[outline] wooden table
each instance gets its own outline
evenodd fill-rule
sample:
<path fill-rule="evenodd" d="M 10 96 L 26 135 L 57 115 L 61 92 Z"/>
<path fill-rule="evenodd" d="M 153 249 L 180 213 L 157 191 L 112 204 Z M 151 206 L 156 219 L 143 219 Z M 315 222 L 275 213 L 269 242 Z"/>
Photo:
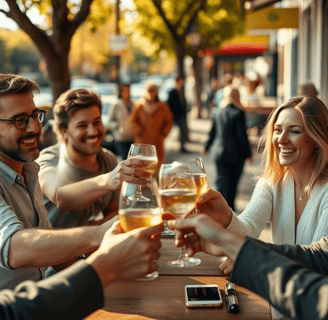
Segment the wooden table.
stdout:
<path fill-rule="evenodd" d="M 184 275 L 203 276 L 201 275 L 210 276 L 222 276 L 223 274 L 218 267 L 218 258 L 202 253 L 195 254 L 195 257 L 199 258 L 203 261 L 200 265 L 190 268 L 182 268 L 172 267 L 167 265 L 167 261 L 173 258 L 177 258 L 181 252 L 181 249 L 176 247 L 174 243 L 174 239 L 166 238 L 161 240 L 162 246 L 160 250 L 161 256 L 158 262 L 159 263 L 159 267 L 158 271 L 161 276 L 179 276 Z"/>
<path fill-rule="evenodd" d="M 218 319 L 251 319 L 262 320 L 271 319 L 269 304 L 259 296 L 244 288 L 236 286 L 241 311 L 237 314 L 232 314 L 226 311 L 225 302 L 224 286 L 229 279 L 218 270 L 218 259 L 209 255 L 201 254 L 196 254 L 202 261 L 201 265 L 190 268 L 175 268 L 166 265 L 167 260 L 177 256 L 180 249 L 175 248 L 173 239 L 162 239 L 161 257 L 158 262 L 160 266 L 158 271 L 160 275 L 158 278 L 152 281 L 146 280 L 122 281 L 114 283 L 105 290 L 105 304 L 104 308 L 95 312 L 85 319 L 91 320 L 115 319 L 161 319 L 159 320 L 174 319 L 180 320 L 187 319 L 207 320 Z M 217 284 L 220 289 L 223 300 L 223 307 L 219 308 L 196 308 L 190 309 L 185 306 L 184 287 L 188 284 Z"/>

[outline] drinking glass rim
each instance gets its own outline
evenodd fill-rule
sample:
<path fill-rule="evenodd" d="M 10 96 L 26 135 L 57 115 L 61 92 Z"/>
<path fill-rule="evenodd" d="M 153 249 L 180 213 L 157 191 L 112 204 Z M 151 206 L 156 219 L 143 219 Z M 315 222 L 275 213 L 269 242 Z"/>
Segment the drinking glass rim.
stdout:
<path fill-rule="evenodd" d="M 137 146 L 153 147 L 157 147 L 154 145 L 150 144 L 136 143 L 132 143 L 132 145 Z"/>

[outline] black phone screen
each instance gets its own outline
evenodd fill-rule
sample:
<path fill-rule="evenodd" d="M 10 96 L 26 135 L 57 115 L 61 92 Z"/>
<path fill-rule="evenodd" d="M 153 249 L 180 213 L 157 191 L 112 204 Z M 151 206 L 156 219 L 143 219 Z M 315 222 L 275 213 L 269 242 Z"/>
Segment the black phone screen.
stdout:
<path fill-rule="evenodd" d="M 214 301 L 221 300 L 221 295 L 216 286 L 212 286 L 214 287 L 190 287 L 186 288 L 187 292 L 188 300 L 191 301 Z"/>

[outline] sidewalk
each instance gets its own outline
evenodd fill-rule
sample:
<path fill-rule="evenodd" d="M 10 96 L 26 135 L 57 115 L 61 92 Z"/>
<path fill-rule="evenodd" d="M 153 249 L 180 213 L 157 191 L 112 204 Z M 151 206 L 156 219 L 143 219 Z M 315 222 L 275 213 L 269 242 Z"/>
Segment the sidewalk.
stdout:
<path fill-rule="evenodd" d="M 192 152 L 189 154 L 179 152 L 180 147 L 179 138 L 179 130 L 177 126 L 173 126 L 168 137 L 165 141 L 165 162 L 169 163 L 173 161 L 193 156 L 202 158 L 207 172 L 209 187 L 215 189 L 215 182 L 216 172 L 214 162 L 211 155 L 205 156 L 201 154 L 203 146 L 207 140 L 209 131 L 210 131 L 212 123 L 210 119 L 196 119 L 196 110 L 194 109 L 188 114 L 189 137 L 190 141 L 186 143 L 186 149 Z M 242 212 L 249 201 L 253 192 L 256 182 L 256 178 L 262 171 L 260 164 L 260 156 L 256 151 L 254 147 L 253 158 L 254 160 L 252 164 L 246 162 L 242 176 L 239 184 L 235 207 L 237 213 Z M 271 242 L 271 233 L 269 225 L 262 233 L 260 239 L 264 241 Z"/>

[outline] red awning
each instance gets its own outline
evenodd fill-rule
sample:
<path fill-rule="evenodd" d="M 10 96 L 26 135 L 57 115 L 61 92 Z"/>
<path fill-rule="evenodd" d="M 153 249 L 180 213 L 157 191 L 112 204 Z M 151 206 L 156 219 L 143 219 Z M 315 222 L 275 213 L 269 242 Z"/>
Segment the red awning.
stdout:
<path fill-rule="evenodd" d="M 209 49 L 200 50 L 199 53 L 200 56 L 208 55 L 219 56 L 245 56 L 260 55 L 267 51 L 268 49 L 268 45 L 269 44 L 252 42 L 248 43 L 242 42 L 244 43 L 233 42 L 232 42 L 224 44 L 219 50 L 219 48 Z"/>

